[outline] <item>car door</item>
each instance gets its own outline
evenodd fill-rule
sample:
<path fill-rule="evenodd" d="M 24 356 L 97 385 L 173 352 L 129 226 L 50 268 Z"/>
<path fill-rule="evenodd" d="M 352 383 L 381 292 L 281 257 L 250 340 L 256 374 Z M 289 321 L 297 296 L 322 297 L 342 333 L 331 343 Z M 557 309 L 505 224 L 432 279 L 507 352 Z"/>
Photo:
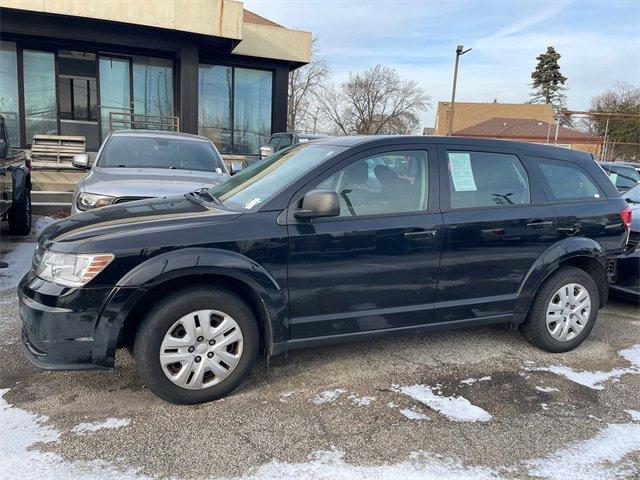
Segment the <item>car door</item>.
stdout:
<path fill-rule="evenodd" d="M 292 338 L 336 335 L 413 326 L 431 322 L 441 240 L 442 217 L 438 210 L 438 189 L 436 151 L 430 146 L 405 145 L 371 150 L 347 159 L 315 179 L 295 195 L 289 210 L 297 207 L 304 193 L 316 188 L 338 191 L 341 203 L 341 216 L 301 221 L 289 216 L 289 290 Z"/>
<path fill-rule="evenodd" d="M 516 150 L 496 148 L 464 147 L 453 145 L 440 145 L 439 150 L 441 177 L 441 201 L 444 225 L 440 278 L 436 295 L 436 321 L 444 321 L 509 318 L 513 312 L 520 285 L 538 257 L 558 239 L 556 211 L 549 203 L 526 161 Z"/>

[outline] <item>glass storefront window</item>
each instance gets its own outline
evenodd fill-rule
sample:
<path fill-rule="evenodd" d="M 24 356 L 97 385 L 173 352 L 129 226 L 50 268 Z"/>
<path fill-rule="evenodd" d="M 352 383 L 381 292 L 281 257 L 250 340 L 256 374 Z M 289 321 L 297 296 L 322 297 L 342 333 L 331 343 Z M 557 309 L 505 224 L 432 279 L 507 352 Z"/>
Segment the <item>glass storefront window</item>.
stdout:
<path fill-rule="evenodd" d="M 10 144 L 17 147 L 20 143 L 20 135 L 18 83 L 17 66 L 17 55 L 16 44 L 12 42 L 0 42 L 0 114 L 5 118 Z"/>
<path fill-rule="evenodd" d="M 199 65 L 199 85 L 198 92 L 199 110 L 198 114 L 199 134 L 209 137 L 222 153 L 251 154 L 258 153 L 260 146 L 266 144 L 271 133 L 272 99 L 272 73 L 268 71 L 208 65 Z"/>
<path fill-rule="evenodd" d="M 133 77 L 134 113 L 141 115 L 150 115 L 164 117 L 170 117 L 174 116 L 173 95 L 173 60 L 144 57 L 133 57 Z M 142 121 L 141 128 L 162 129 L 162 124 L 166 124 L 168 129 L 172 123 L 170 119 L 146 119 L 142 117 L 134 121 Z M 161 123 L 147 126 L 145 124 L 152 121 Z"/>
<path fill-rule="evenodd" d="M 221 66 L 205 66 L 201 65 L 199 69 L 198 90 L 199 107 L 198 118 L 198 133 L 211 139 L 220 151 L 227 153 L 232 151 L 231 125 L 232 107 L 231 101 L 232 95 L 232 68 Z"/>
<path fill-rule="evenodd" d="M 99 59 L 99 84 L 100 88 L 101 118 L 102 138 L 104 139 L 112 129 L 128 129 L 132 127 L 128 115 L 131 111 L 130 59 L 117 57 L 101 56 Z M 114 124 L 110 124 L 110 113 L 119 114 L 112 116 Z"/>
<path fill-rule="evenodd" d="M 244 154 L 257 153 L 262 145 L 267 144 L 271 131 L 272 81 L 272 73 L 267 71 L 253 70 L 241 68 L 235 68 L 234 100 L 234 153 Z"/>
<path fill-rule="evenodd" d="M 54 53 L 35 51 L 23 50 L 23 73 L 24 93 L 26 140 L 27 144 L 32 144 L 33 134 L 57 134 L 58 130 L 57 123 L 56 89 L 55 66 L 55 57 Z"/>

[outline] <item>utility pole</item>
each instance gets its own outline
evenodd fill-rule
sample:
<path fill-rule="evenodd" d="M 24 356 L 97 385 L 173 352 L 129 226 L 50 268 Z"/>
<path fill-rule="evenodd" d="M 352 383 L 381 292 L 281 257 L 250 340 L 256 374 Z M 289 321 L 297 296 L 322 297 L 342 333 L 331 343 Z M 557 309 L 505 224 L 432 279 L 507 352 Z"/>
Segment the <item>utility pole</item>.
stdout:
<path fill-rule="evenodd" d="M 456 89 L 459 59 L 460 56 L 470 51 L 472 49 L 463 50 L 463 45 L 458 45 L 456 49 L 456 57 L 455 62 L 453 83 L 452 92 L 452 97 L 450 107 L 449 123 L 448 127 L 448 131 L 447 135 L 450 136 L 452 135 L 453 125 L 454 110 Z"/>

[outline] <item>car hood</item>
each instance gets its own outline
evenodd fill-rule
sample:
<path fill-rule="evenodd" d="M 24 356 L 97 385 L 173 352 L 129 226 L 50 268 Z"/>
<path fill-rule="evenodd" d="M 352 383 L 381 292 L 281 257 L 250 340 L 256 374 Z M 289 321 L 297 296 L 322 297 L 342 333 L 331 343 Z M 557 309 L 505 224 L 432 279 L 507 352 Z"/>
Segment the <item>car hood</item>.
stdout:
<path fill-rule="evenodd" d="M 137 235 L 153 235 L 159 231 L 170 230 L 187 231 L 190 227 L 232 220 L 243 214 L 239 212 L 226 210 L 209 203 L 203 202 L 196 197 L 182 195 L 178 196 L 135 201 L 104 207 L 70 216 L 47 227 L 42 233 L 38 242 L 40 246 L 62 252 L 71 251 L 79 253 L 92 251 L 87 246 L 91 243 L 102 243 L 111 239 Z"/>
<path fill-rule="evenodd" d="M 226 173 L 207 172 L 171 169 L 141 168 L 110 168 L 94 167 L 91 171 L 83 180 L 83 188 L 85 192 L 116 197 L 161 197 L 182 194 L 204 187 L 212 187 L 226 181 L 230 176 Z"/>

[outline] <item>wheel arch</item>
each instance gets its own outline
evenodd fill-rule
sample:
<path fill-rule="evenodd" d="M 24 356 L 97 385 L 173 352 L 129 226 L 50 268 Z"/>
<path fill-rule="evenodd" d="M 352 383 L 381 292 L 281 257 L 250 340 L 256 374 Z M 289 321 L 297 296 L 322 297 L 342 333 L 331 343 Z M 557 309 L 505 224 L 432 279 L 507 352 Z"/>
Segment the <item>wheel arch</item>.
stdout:
<path fill-rule="evenodd" d="M 593 239 L 582 237 L 570 237 L 557 242 L 544 251 L 532 266 L 521 283 L 517 293 L 517 298 L 514 313 L 514 322 L 520 324 L 526 319 L 534 299 L 539 289 L 549 276 L 563 266 L 572 266 L 586 271 L 594 280 L 598 287 L 600 299 L 600 309 L 606 303 L 608 295 L 608 282 L 605 265 L 605 252 L 602 246 Z"/>
<path fill-rule="evenodd" d="M 106 300 L 95 330 L 95 339 L 98 344 L 96 354 L 105 358 L 107 364 L 113 364 L 117 347 L 129 345 L 148 308 L 164 295 L 179 288 L 201 285 L 228 289 L 241 297 L 251 309 L 259 323 L 262 346 L 267 355 L 271 355 L 273 344 L 288 339 L 288 318 L 283 290 L 266 270 L 248 258 L 230 251 L 206 249 L 188 249 L 179 253 L 175 252 L 161 255 L 142 264 L 124 276 Z"/>

